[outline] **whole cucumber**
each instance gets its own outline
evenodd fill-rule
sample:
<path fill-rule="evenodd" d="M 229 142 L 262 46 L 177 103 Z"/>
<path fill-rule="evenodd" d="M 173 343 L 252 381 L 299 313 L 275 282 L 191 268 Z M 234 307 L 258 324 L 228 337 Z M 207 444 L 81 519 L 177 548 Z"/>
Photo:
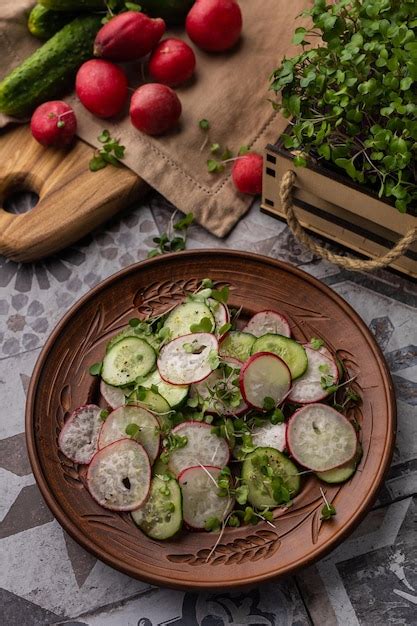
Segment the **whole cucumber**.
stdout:
<path fill-rule="evenodd" d="M 95 10 L 106 10 L 106 4 L 105 0 L 39 0 L 40 4 L 45 7 L 57 11 L 77 11 L 84 10 L 88 11 Z"/>
<path fill-rule="evenodd" d="M 31 11 L 28 20 L 28 28 L 30 33 L 35 37 L 41 40 L 48 40 L 66 25 L 76 17 L 75 13 L 50 10 L 40 4 L 36 4 Z"/>
<path fill-rule="evenodd" d="M 143 12 L 153 17 L 161 17 L 170 24 L 178 24 L 184 21 L 186 15 L 194 3 L 194 0 L 138 0 L 138 2 L 142 8 Z"/>
<path fill-rule="evenodd" d="M 93 44 L 96 35 L 101 26 L 101 16 L 86 16 L 77 18 L 65 26 L 8 75 L 3 80 L 0 84 L 0 112 L 17 117 L 25 116 L 31 113 L 37 105 L 62 94 L 69 87 L 74 76 L 81 64 L 93 56 Z"/>

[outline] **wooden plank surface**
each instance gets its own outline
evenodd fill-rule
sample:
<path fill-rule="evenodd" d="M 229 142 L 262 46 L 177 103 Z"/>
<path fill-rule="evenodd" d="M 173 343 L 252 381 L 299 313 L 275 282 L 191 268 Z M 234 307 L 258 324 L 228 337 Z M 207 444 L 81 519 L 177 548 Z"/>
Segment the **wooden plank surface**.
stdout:
<path fill-rule="evenodd" d="M 144 194 L 147 186 L 143 180 L 125 167 L 118 168 L 111 166 L 97 172 L 90 172 L 88 165 L 94 150 L 78 138 L 70 149 L 65 150 L 42 147 L 33 139 L 28 126 L 20 126 L 0 134 L 0 207 L 11 193 L 20 190 L 33 191 L 39 195 L 39 201 L 31 211 L 17 216 L 0 208 L 0 253 L 16 261 L 33 261 L 50 255 L 75 242 L 100 224 Z"/>

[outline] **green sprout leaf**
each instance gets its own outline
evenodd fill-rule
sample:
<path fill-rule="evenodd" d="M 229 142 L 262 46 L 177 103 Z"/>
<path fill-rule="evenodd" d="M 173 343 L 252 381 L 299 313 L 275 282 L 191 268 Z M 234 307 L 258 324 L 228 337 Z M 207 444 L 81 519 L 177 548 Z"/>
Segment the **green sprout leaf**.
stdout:
<path fill-rule="evenodd" d="M 102 362 L 98 362 L 96 363 L 95 363 L 89 367 L 89 373 L 93 376 L 100 376 L 102 369 L 103 364 Z"/>
<path fill-rule="evenodd" d="M 321 519 L 324 520 L 329 520 L 334 516 L 336 515 L 336 510 L 334 506 L 332 504 L 326 503 L 321 510 Z"/>
<path fill-rule="evenodd" d="M 199 332 L 207 333 L 211 333 L 213 329 L 213 323 L 211 319 L 207 317 L 203 317 L 200 321 L 201 322 L 190 325 L 190 332 L 193 333 L 201 333 Z"/>
<path fill-rule="evenodd" d="M 125 431 L 126 435 L 127 435 L 132 438 L 135 438 L 140 432 L 140 427 L 135 423 L 131 423 L 126 426 Z"/>
<path fill-rule="evenodd" d="M 204 118 L 198 122 L 198 124 L 201 130 L 206 131 L 208 131 L 210 127 L 210 124 L 208 120 Z"/>
<path fill-rule="evenodd" d="M 205 530 L 209 532 L 215 532 L 221 529 L 221 524 L 220 520 L 216 517 L 209 517 L 206 522 L 205 525 Z"/>
<path fill-rule="evenodd" d="M 310 345 L 312 349 L 317 350 L 318 350 L 325 345 L 323 340 L 319 338 L 313 337 L 310 341 Z"/>

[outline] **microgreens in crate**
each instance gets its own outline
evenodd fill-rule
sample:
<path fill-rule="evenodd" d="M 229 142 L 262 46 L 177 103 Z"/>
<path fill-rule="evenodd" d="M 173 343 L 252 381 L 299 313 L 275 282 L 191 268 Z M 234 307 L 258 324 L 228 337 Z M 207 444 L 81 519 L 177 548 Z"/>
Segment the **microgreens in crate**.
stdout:
<path fill-rule="evenodd" d="M 311 29 L 300 27 L 296 29 L 293 42 L 302 46 L 302 52 L 294 57 L 284 59 L 280 67 L 273 72 L 271 87 L 282 99 L 280 103 L 272 103 L 287 117 L 291 117 L 291 132 L 283 136 L 284 146 L 295 153 L 294 165 L 305 166 L 309 159 L 323 161 L 345 171 L 351 179 L 377 192 L 381 198 L 392 199 L 399 211 L 404 212 L 417 200 L 417 190 L 415 165 L 417 150 L 416 92 L 417 78 L 417 3 L 407 0 L 400 2 L 396 0 L 343 0 L 330 4 L 323 0 L 315 0 L 313 7 L 303 14 L 311 18 L 313 24 Z"/>

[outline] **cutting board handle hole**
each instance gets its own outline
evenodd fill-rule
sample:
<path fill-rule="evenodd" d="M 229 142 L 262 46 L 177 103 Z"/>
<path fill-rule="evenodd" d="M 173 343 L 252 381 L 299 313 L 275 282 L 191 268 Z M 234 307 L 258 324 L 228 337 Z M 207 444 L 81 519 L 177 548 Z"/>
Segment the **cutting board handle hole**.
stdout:
<path fill-rule="evenodd" d="M 3 208 L 6 212 L 14 214 L 23 214 L 33 209 L 37 204 L 39 200 L 39 195 L 32 190 L 19 188 L 18 190 L 15 189 L 6 194 L 3 203 Z"/>

